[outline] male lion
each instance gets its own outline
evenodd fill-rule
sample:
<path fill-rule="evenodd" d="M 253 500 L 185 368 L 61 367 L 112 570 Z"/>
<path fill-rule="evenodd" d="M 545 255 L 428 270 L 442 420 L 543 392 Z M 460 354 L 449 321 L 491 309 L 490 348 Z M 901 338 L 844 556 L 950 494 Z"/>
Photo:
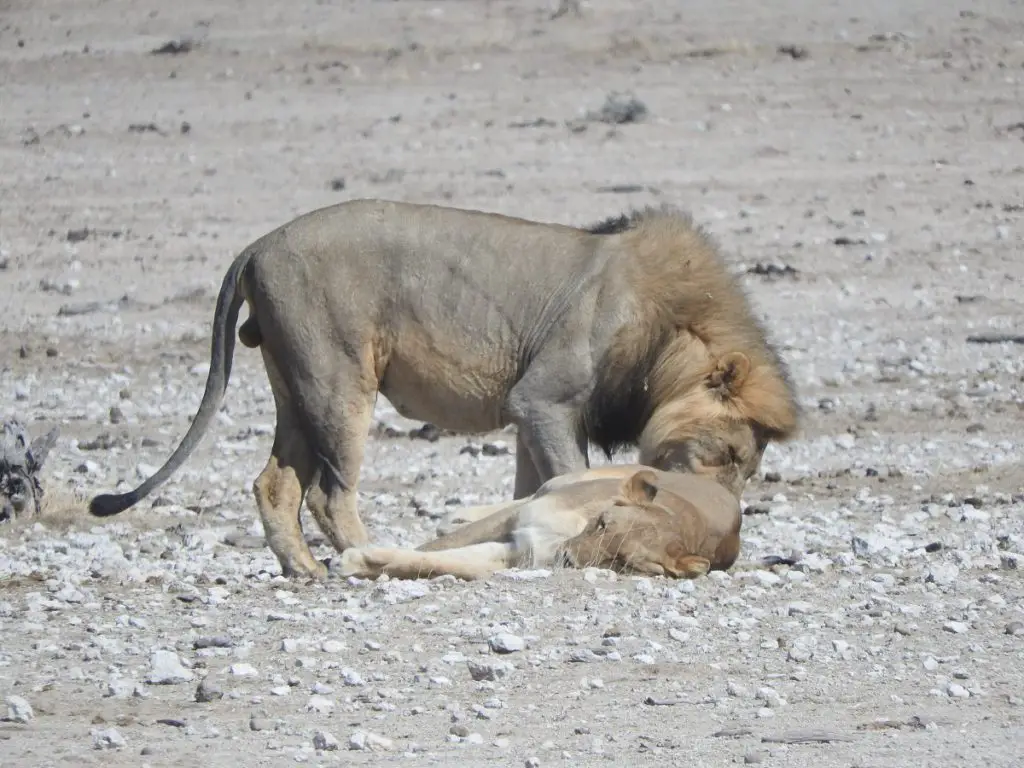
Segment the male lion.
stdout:
<path fill-rule="evenodd" d="M 639 444 L 642 464 L 699 473 L 706 456 L 716 455 L 723 438 L 743 448 L 730 458 L 739 488 L 756 468 L 768 440 L 788 438 L 796 429 L 797 407 L 787 373 L 711 241 L 683 214 L 650 209 L 584 229 L 459 209 L 374 200 L 354 200 L 307 213 L 256 240 L 235 259 L 224 277 L 214 314 L 210 369 L 201 406 L 181 443 L 158 471 L 130 493 L 94 497 L 90 513 L 103 517 L 126 510 L 164 482 L 188 457 L 211 422 L 227 387 L 234 347 L 232 331 L 244 300 L 251 313 L 237 333 L 245 346 L 260 347 L 276 404 L 277 424 L 270 460 L 252 486 L 268 542 L 286 575 L 324 576 L 325 566 L 314 558 L 302 535 L 299 515 L 302 498 L 337 551 L 368 542 L 356 508 L 356 487 L 376 395 L 382 392 L 401 414 L 459 432 L 489 431 L 514 423 L 518 428 L 514 498 L 527 497 L 551 477 L 589 467 L 588 442 L 610 454 L 619 447 Z"/>
<path fill-rule="evenodd" d="M 423 578 L 448 574 L 465 579 L 477 579 L 506 568 L 563 565 L 579 568 L 595 566 L 622 572 L 692 578 L 705 574 L 711 569 L 725 570 L 735 562 L 740 549 L 741 512 L 738 497 L 708 476 L 661 471 L 638 465 L 613 465 L 559 476 L 543 484 L 531 497 L 455 513 L 454 519 L 468 524 L 415 549 L 368 546 L 347 548 L 341 555 L 339 575 L 369 578 L 385 574 L 399 578 Z"/>

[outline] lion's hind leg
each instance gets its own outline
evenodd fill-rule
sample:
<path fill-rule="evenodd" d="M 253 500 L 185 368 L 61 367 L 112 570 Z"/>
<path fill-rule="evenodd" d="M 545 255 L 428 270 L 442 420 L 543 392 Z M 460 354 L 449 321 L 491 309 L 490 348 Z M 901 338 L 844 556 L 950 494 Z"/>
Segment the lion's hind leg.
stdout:
<path fill-rule="evenodd" d="M 357 510 L 357 487 L 368 429 L 372 418 L 373 398 L 360 383 L 360 376 L 346 365 L 335 378 L 335 384 L 331 387 L 327 406 L 316 420 L 321 427 L 313 439 L 319 451 L 316 458 L 320 469 L 318 479 L 306 495 L 307 505 L 321 529 L 338 552 L 344 552 L 348 547 L 367 545 L 368 535 Z"/>
<path fill-rule="evenodd" d="M 486 576 L 496 571 L 515 565 L 515 552 L 512 544 L 498 542 L 488 542 L 436 552 L 426 552 L 401 548 L 373 547 L 350 547 L 342 553 L 338 573 L 342 576 L 355 576 L 363 578 L 373 578 L 383 574 L 399 579 L 415 579 L 451 575 L 461 579 L 472 580 Z"/>
<path fill-rule="evenodd" d="M 271 455 L 265 467 L 253 484 L 253 491 L 269 547 L 278 559 L 285 576 L 304 576 L 319 578 L 326 575 L 326 567 L 314 558 L 303 536 L 300 521 L 300 513 L 303 494 L 311 482 L 315 469 L 312 455 L 302 433 L 297 427 L 288 403 L 277 402 L 278 416 Z"/>

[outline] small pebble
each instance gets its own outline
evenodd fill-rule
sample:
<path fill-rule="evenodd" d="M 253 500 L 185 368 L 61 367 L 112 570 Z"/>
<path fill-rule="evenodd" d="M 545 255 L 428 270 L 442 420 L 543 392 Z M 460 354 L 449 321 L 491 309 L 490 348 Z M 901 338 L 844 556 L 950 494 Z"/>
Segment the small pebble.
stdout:
<path fill-rule="evenodd" d="M 313 740 L 314 749 L 326 751 L 333 751 L 338 750 L 340 745 L 338 740 L 330 732 L 319 730 L 314 733 Z"/>
<path fill-rule="evenodd" d="M 125 739 L 116 728 L 106 728 L 104 729 L 93 729 L 92 734 L 94 748 L 99 750 L 114 749 L 119 749 L 124 747 L 128 744 Z"/>

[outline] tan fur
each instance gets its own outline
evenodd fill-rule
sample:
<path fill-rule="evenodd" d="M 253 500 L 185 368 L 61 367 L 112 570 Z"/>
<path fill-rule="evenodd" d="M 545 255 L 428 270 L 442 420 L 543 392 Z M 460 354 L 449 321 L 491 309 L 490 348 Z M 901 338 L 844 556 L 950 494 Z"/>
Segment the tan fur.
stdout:
<path fill-rule="evenodd" d="M 384 574 L 399 578 L 422 578 L 449 574 L 464 579 L 483 578 L 497 570 L 516 567 L 593 566 L 622 572 L 688 578 L 700 576 L 712 569 L 727 569 L 737 560 L 740 544 L 741 512 L 737 496 L 708 478 L 633 465 L 614 465 L 561 476 L 545 483 L 533 496 L 499 505 L 461 510 L 459 519 L 473 521 L 414 550 L 382 547 L 348 548 L 340 557 L 339 575 L 369 578 Z"/>
<path fill-rule="evenodd" d="M 305 214 L 256 240 L 235 259 L 224 278 L 214 315 L 210 371 L 200 409 L 181 443 L 157 473 L 131 492 L 94 497 L 89 512 L 102 517 L 126 510 L 164 482 L 187 458 L 213 420 L 227 385 L 234 348 L 234 330 L 243 302 L 251 313 L 237 331 L 242 344 L 260 349 L 274 398 L 277 422 L 271 456 L 252 487 L 269 544 L 287 575 L 319 577 L 326 573 L 302 538 L 299 513 L 303 500 L 337 551 L 367 543 L 367 534 L 357 511 L 357 485 L 375 398 L 383 393 L 402 415 L 460 432 L 482 432 L 517 425 L 515 499 L 528 497 L 549 479 L 589 467 L 588 443 L 608 452 L 639 444 L 642 464 L 711 476 L 737 494 L 758 465 L 768 440 L 788 438 L 796 427 L 795 400 L 783 366 L 767 342 L 738 285 L 710 241 L 681 213 L 651 210 L 584 229 L 435 206 L 358 199 Z"/>

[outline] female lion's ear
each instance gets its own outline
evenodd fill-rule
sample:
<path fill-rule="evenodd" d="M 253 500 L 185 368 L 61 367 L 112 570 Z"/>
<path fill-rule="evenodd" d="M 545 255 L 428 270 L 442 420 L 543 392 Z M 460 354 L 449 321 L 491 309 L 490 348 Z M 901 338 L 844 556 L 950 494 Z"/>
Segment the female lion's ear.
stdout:
<path fill-rule="evenodd" d="M 653 501 L 658 491 L 657 482 L 657 477 L 654 472 L 645 469 L 637 472 L 622 482 L 621 494 L 627 499 L 637 503 L 643 503 Z"/>
<path fill-rule="evenodd" d="M 712 563 L 706 558 L 692 555 L 688 555 L 677 559 L 672 568 L 673 574 L 680 578 L 696 578 L 705 575 L 709 572 Z"/>

